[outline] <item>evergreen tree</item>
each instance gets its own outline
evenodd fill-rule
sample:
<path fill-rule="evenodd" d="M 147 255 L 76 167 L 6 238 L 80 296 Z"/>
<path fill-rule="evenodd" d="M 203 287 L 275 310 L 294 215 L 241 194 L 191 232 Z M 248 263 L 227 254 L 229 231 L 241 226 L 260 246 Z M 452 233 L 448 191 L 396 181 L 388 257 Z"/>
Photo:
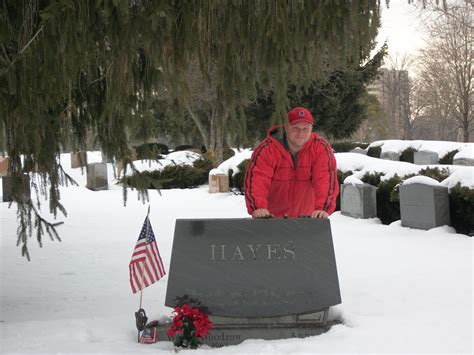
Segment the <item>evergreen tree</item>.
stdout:
<path fill-rule="evenodd" d="M 234 1 L 220 0 L 197 1 L 169 0 L 146 1 L 142 0 L 60 0 L 29 1 L 4 0 L 0 9 L 0 115 L 5 133 L 6 151 L 10 158 L 9 172 L 14 178 L 14 199 L 18 206 L 18 236 L 23 255 L 28 256 L 27 241 L 35 226 L 39 242 L 46 226 L 54 235 L 54 226 L 43 220 L 31 200 L 25 200 L 20 193 L 22 176 L 26 171 L 20 156 L 41 167 L 40 178 L 52 212 L 65 211 L 60 203 L 58 186 L 67 179 L 57 159 L 62 147 L 69 143 L 75 150 L 85 146 L 87 132 L 92 132 L 105 154 L 121 160 L 130 158 L 128 128 L 136 125 L 136 120 L 149 119 L 144 113 L 152 97 L 164 87 L 176 101 L 176 110 L 183 112 L 188 85 L 185 74 L 190 62 L 198 58 L 199 68 L 206 77 L 216 71 L 215 87 L 219 113 L 247 105 L 249 97 L 255 97 L 256 82 L 264 92 L 272 91 L 275 96 L 276 120 L 283 121 L 286 112 L 288 83 L 301 87 L 307 87 L 321 76 L 323 64 L 336 69 L 348 64 L 355 68 L 369 56 L 379 25 L 379 0 L 326 1 L 303 0 L 299 1 L 249 0 Z M 229 117 L 222 113 L 217 123 L 223 125 Z M 241 116 L 233 115 L 233 122 Z"/>

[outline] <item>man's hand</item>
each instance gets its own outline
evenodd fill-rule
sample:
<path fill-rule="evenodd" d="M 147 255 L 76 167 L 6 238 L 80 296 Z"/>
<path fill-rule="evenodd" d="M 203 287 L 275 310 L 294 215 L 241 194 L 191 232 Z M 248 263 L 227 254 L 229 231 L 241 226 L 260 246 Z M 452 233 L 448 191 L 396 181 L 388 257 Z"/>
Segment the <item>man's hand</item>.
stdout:
<path fill-rule="evenodd" d="M 273 217 L 273 215 L 266 209 L 257 209 L 253 211 L 252 216 L 254 218 L 266 218 Z"/>
<path fill-rule="evenodd" d="M 311 215 L 311 218 L 319 218 L 326 219 L 330 216 L 329 215 L 326 211 L 320 210 L 314 210 Z"/>

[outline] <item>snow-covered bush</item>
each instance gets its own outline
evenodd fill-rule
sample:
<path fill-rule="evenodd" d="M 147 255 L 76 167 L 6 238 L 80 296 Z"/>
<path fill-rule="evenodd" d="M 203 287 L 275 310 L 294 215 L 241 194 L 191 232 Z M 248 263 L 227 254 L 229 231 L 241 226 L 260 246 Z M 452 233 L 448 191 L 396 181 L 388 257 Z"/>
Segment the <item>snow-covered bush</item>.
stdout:
<path fill-rule="evenodd" d="M 381 146 L 372 146 L 374 147 L 369 147 L 367 152 L 367 156 L 378 158 L 380 158 L 380 157 L 382 150 Z"/>
<path fill-rule="evenodd" d="M 460 151 L 457 149 L 455 150 L 453 150 L 447 153 L 441 158 L 439 160 L 439 164 L 447 164 L 451 165 L 453 164 L 453 160 L 454 156 Z"/>
<path fill-rule="evenodd" d="M 412 147 L 409 147 L 407 148 L 401 152 L 399 160 L 402 161 L 413 163 L 414 163 L 414 154 L 417 150 L 416 149 Z"/>
<path fill-rule="evenodd" d="M 452 226 L 456 229 L 457 233 L 467 234 L 474 237 L 474 189 L 471 189 L 458 183 L 456 186 L 452 187 L 449 191 L 450 217 Z"/>
<path fill-rule="evenodd" d="M 248 162 L 249 164 L 250 159 L 245 159 L 237 166 L 238 170 L 238 172 L 234 174 L 233 175 L 233 170 L 229 170 L 229 182 L 230 186 L 233 190 L 235 192 L 239 194 L 244 194 L 244 180 L 247 168 Z"/>

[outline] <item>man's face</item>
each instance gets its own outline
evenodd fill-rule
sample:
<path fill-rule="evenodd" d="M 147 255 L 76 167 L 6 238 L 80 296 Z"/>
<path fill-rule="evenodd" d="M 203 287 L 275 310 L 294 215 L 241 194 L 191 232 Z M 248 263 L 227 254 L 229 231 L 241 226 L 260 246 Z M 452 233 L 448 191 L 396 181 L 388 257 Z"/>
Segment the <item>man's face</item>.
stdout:
<path fill-rule="evenodd" d="M 290 147 L 297 151 L 303 147 L 303 146 L 308 140 L 312 132 L 312 124 L 305 122 L 301 122 L 292 125 L 288 124 L 285 127 L 286 132 L 288 141 Z"/>

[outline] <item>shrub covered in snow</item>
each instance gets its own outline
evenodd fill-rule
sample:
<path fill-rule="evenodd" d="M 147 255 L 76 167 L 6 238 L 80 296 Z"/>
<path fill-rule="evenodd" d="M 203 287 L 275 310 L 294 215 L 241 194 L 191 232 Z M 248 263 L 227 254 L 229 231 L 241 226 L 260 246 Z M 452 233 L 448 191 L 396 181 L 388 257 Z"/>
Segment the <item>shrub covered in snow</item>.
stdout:
<path fill-rule="evenodd" d="M 407 148 L 401 152 L 399 160 L 402 161 L 413 163 L 414 163 L 414 154 L 417 150 L 415 148 L 409 147 Z"/>
<path fill-rule="evenodd" d="M 461 186 L 459 182 L 458 184 L 449 190 L 449 195 L 450 213 L 451 225 L 455 228 L 457 232 L 474 236 L 474 190 L 465 186 Z"/>
<path fill-rule="evenodd" d="M 378 158 L 380 158 L 381 152 L 382 152 L 382 148 L 379 146 L 373 146 L 368 148 L 367 156 Z"/>
<path fill-rule="evenodd" d="M 244 180 L 247 167 L 248 163 L 249 163 L 250 159 L 245 159 L 237 166 L 238 172 L 234 174 L 233 173 L 233 169 L 229 170 L 229 180 L 230 186 L 234 192 L 244 195 Z"/>
<path fill-rule="evenodd" d="M 447 153 L 441 158 L 439 160 L 439 164 L 447 164 L 451 165 L 453 164 L 453 160 L 454 156 L 460 151 L 457 149 L 455 150 L 453 150 Z"/>

